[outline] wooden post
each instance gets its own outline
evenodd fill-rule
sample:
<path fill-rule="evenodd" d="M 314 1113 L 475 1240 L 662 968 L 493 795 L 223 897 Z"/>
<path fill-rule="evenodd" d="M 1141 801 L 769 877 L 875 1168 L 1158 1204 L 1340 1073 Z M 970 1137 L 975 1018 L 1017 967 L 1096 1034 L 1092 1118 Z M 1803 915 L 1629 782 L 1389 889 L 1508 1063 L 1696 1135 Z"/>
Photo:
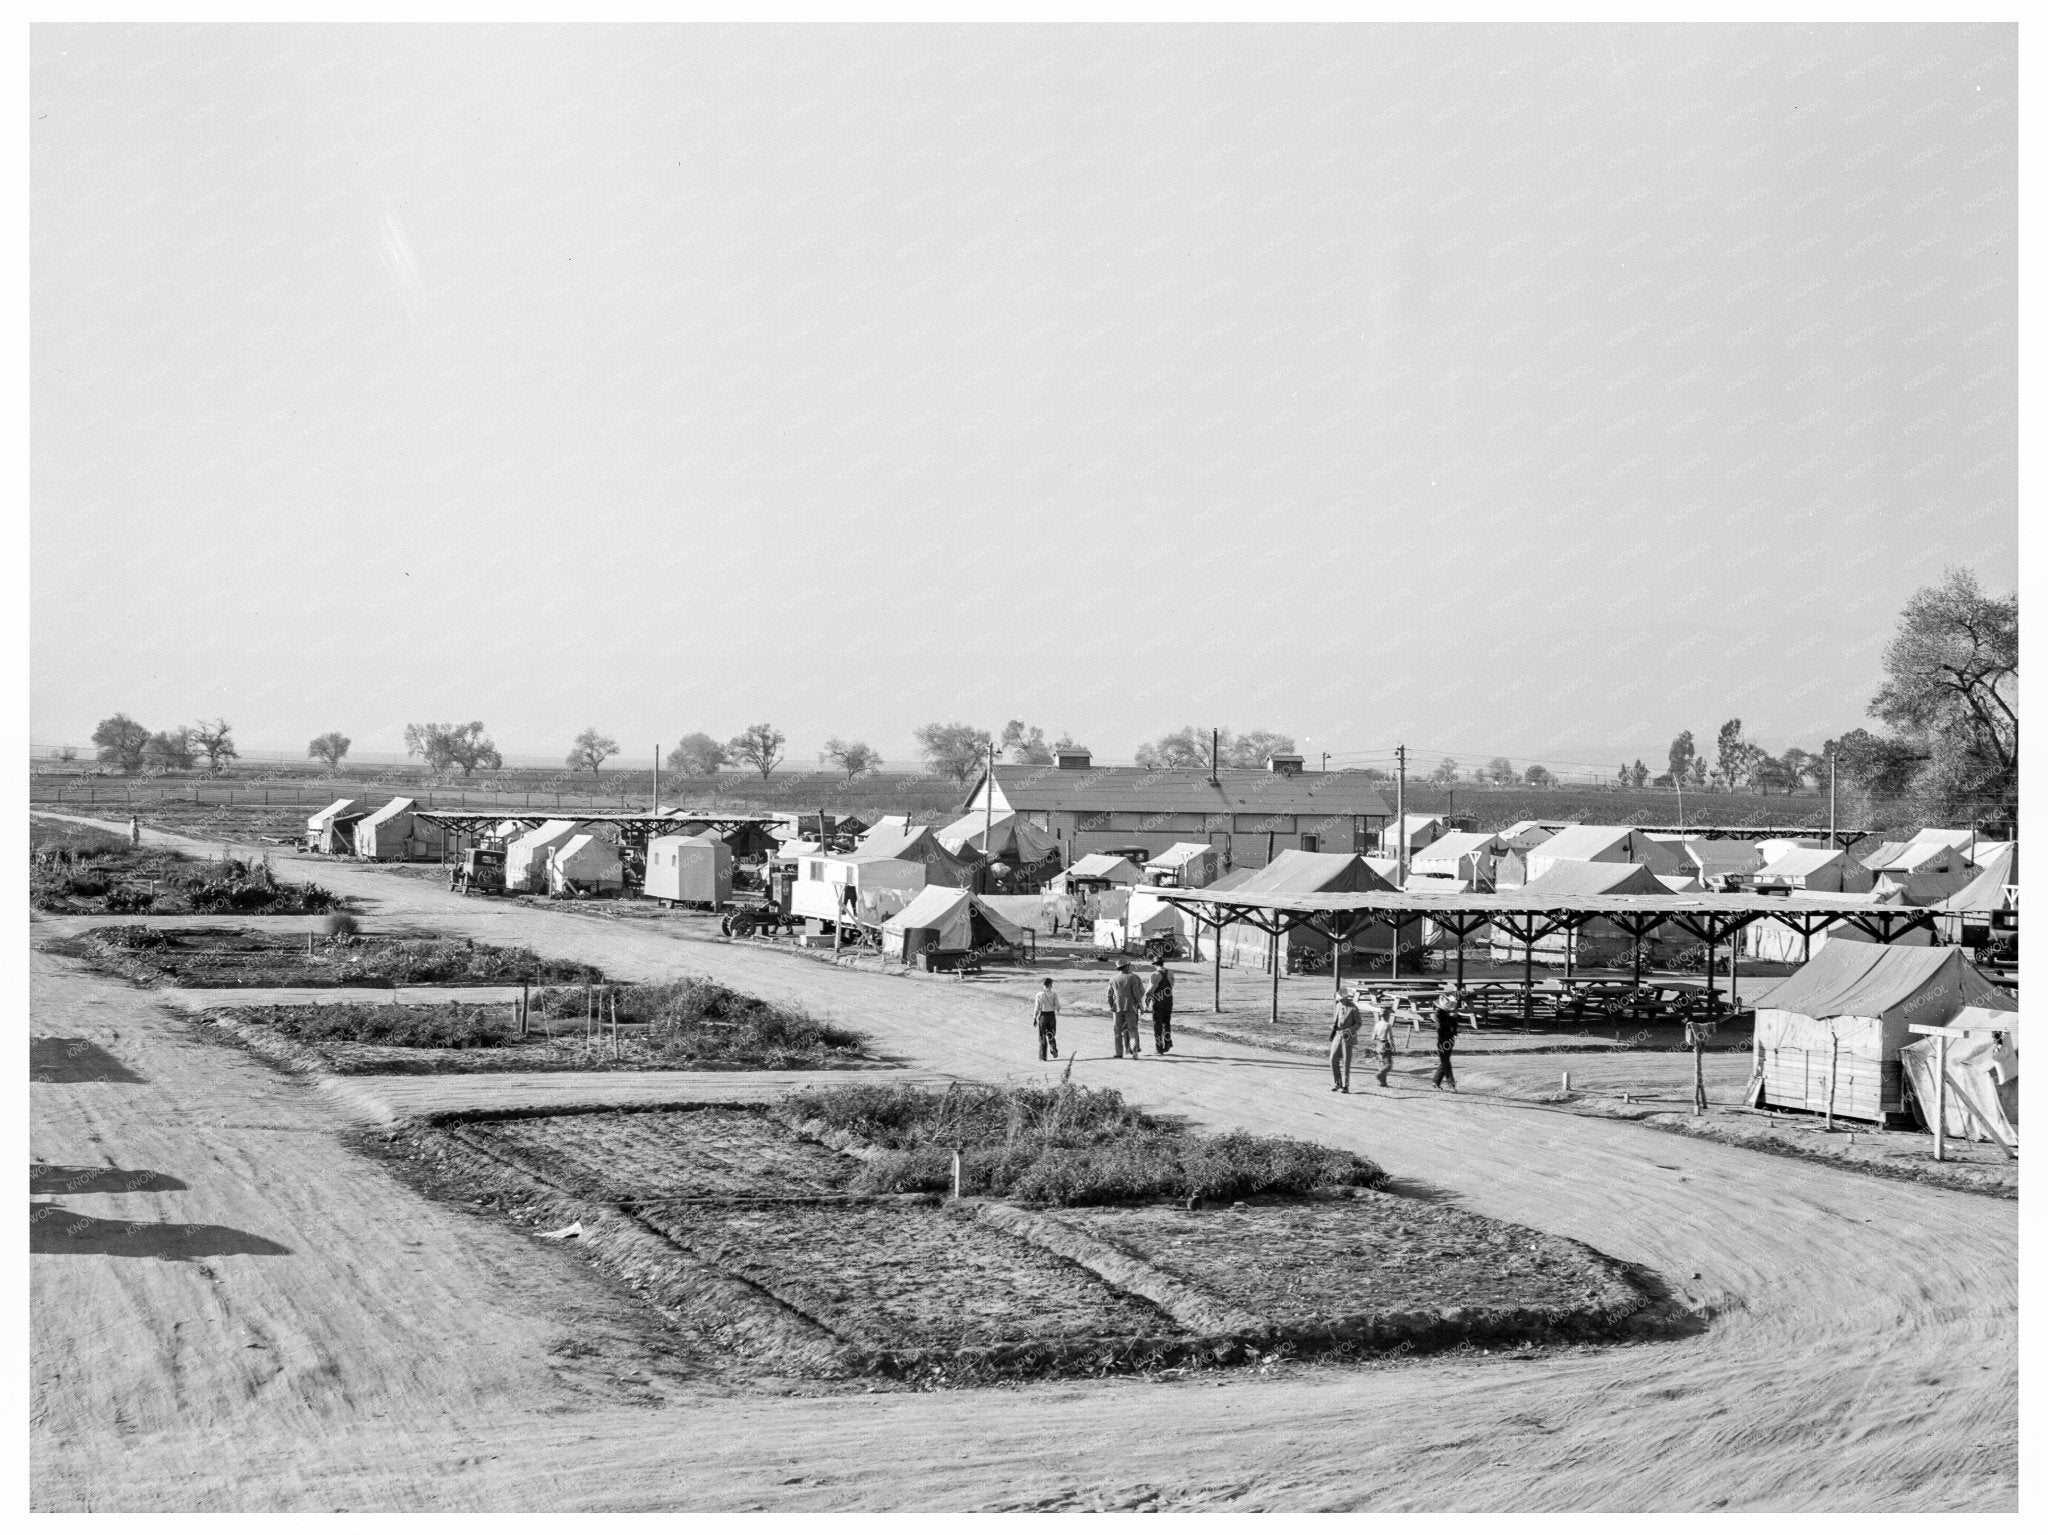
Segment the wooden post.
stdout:
<path fill-rule="evenodd" d="M 1213 997 L 1212 1011 L 1218 1014 L 1222 1013 L 1220 991 L 1221 951 L 1220 939 L 1222 923 L 1219 917 L 1212 938 Z"/>
<path fill-rule="evenodd" d="M 529 1000 L 528 983 L 522 979 L 519 1007 L 520 1038 L 527 1037 L 529 1030 Z"/>
<path fill-rule="evenodd" d="M 1342 941 L 1333 930 L 1331 934 L 1333 983 L 1333 998 L 1342 994 L 1342 964 L 1343 956 Z"/>
<path fill-rule="evenodd" d="M 617 1004 L 617 987 L 611 987 L 609 991 L 614 1059 L 616 1064 L 621 1058 L 621 1050 L 620 1029 Z"/>
<path fill-rule="evenodd" d="M 1533 919 L 1525 927 L 1525 971 L 1522 1001 L 1522 1018 L 1525 1029 L 1532 1022 L 1533 1013 Z"/>
<path fill-rule="evenodd" d="M 962 1165 L 961 1148 L 955 1145 L 952 1149 L 951 1170 L 952 1196 L 956 1201 L 961 1197 Z"/>
<path fill-rule="evenodd" d="M 1824 1128 L 1831 1132 L 1834 1128 L 1834 1113 L 1839 1064 L 1839 1036 L 1831 1023 L 1830 1030 L 1831 1046 Z"/>
<path fill-rule="evenodd" d="M 1935 1100 L 1934 1107 L 1935 1161 L 1941 1162 L 1946 1160 L 1946 1144 L 1945 1121 L 1947 1088 L 1946 1079 L 1947 1034 L 1936 1035 L 1935 1065 L 1936 1069 Z"/>

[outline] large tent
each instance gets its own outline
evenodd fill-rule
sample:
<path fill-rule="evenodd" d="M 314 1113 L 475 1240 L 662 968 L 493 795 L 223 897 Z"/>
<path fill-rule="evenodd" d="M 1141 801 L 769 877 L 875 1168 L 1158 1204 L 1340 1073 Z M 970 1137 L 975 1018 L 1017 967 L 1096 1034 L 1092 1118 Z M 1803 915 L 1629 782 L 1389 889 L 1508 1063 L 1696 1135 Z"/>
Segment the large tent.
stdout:
<path fill-rule="evenodd" d="M 549 852 L 546 867 L 547 887 L 552 895 L 617 893 L 623 886 L 622 862 L 615 844 L 587 832 L 572 837 Z"/>
<path fill-rule="evenodd" d="M 1741 938 L 1743 956 L 1769 962 L 1804 963 L 1834 942 L 1865 944 L 1876 942 L 1869 933 L 1847 922 L 1805 934 L 1802 907 L 1818 901 L 1838 905 L 1847 901 L 1875 908 L 1901 908 L 1908 904 L 1899 893 L 1874 891 L 1814 892 L 1793 889 L 1787 900 L 1787 911 L 1795 920 L 1781 922 L 1772 916 L 1757 920 L 1744 929 Z M 1927 928 L 1917 927 L 1889 939 L 1894 946 L 1931 947 L 1937 940 Z"/>
<path fill-rule="evenodd" d="M 1516 893 L 1528 898 L 1553 898 L 1565 903 L 1586 896 L 1667 895 L 1673 893 L 1662 879 L 1643 864 L 1553 859 L 1543 875 L 1520 888 Z M 1545 965 L 1628 963 L 1635 940 L 1608 919 L 1593 919 L 1581 924 L 1575 935 L 1561 930 L 1542 937 L 1526 948 L 1497 931 L 1490 938 L 1491 956 L 1496 962 L 1523 960 Z M 1660 931 L 1645 941 L 1656 957 L 1663 935 Z"/>
<path fill-rule="evenodd" d="M 1267 866 L 1251 871 L 1231 888 L 1243 894 L 1317 894 L 1391 892 L 1396 888 L 1357 855 L 1283 850 Z M 1228 965 L 1265 967 L 1276 958 L 1284 973 L 1303 954 L 1328 955 L 1332 946 L 1329 939 L 1305 926 L 1297 926 L 1276 939 L 1250 922 L 1225 923 L 1218 936 L 1222 962 Z M 1394 944 L 1393 925 L 1376 921 L 1360 927 L 1343 946 L 1348 951 L 1389 952 Z M 1419 925 L 1410 925 L 1403 936 L 1412 942 L 1423 936 Z"/>
<path fill-rule="evenodd" d="M 1212 883 L 1220 871 L 1220 852 L 1213 844 L 1205 842 L 1176 842 L 1148 861 L 1143 868 L 1144 882 L 1157 886 L 1184 889 L 1202 888 Z"/>
<path fill-rule="evenodd" d="M 2018 1013 L 1972 1006 L 1966 1007 L 1940 1027 L 1947 1042 L 1931 1036 L 1917 1039 L 1901 1049 L 1901 1066 L 1921 1121 L 1931 1129 L 1938 1101 L 1946 1135 L 1994 1141 L 2011 1150 L 2017 1150 L 2019 1115 Z M 1936 1088 L 1937 1072 L 1944 1079 L 1940 1093 Z"/>
<path fill-rule="evenodd" d="M 1024 942 L 1024 931 L 980 897 L 965 889 L 927 885 L 907 905 L 882 923 L 883 954 L 908 959 L 927 948 L 948 951 L 981 951 L 997 945 L 1018 946 Z"/>
<path fill-rule="evenodd" d="M 925 870 L 925 883 L 960 888 L 972 886 L 975 866 L 982 861 L 977 853 L 964 858 L 947 849 L 930 826 L 899 828 L 878 827 L 859 840 L 857 851 L 858 856 L 919 863 Z"/>
<path fill-rule="evenodd" d="M 353 828 L 368 814 L 361 800 L 342 797 L 307 819 L 306 845 L 310 851 L 331 854 L 345 853 L 353 849 Z"/>
<path fill-rule="evenodd" d="M 424 856 L 439 850 L 445 835 L 438 824 L 417 819 L 414 814 L 418 804 L 413 798 L 397 797 L 356 823 L 354 830 L 355 853 L 358 857 L 380 861 L 395 861 Z"/>
<path fill-rule="evenodd" d="M 1652 874 L 1695 875 L 1697 871 L 1682 846 L 1664 842 L 1639 829 L 1625 826 L 1575 825 L 1565 827 L 1524 853 L 1525 883 L 1533 883 L 1557 862 L 1590 862 L 1644 865 Z"/>
<path fill-rule="evenodd" d="M 985 813 L 969 814 L 937 831 L 938 842 L 955 856 L 974 862 L 984 859 L 1004 862 L 1016 867 L 1034 866 L 1059 852 L 1057 839 L 1014 812 L 1003 812 L 990 819 Z"/>
<path fill-rule="evenodd" d="M 1944 1025 L 1969 1006 L 2016 1014 L 2018 1002 L 1979 971 L 1959 948 L 1833 943 L 1770 992 L 1755 1016 L 1753 1097 L 1757 1106 L 1805 1109 L 1871 1121 L 1904 1111 L 1899 1052 L 1911 1041 L 1911 1025 Z"/>
<path fill-rule="evenodd" d="M 1496 863 L 1507 846 L 1498 835 L 1489 833 L 1449 832 L 1413 854 L 1408 865 L 1412 875 L 1454 879 L 1462 892 L 1492 889 Z"/>
<path fill-rule="evenodd" d="M 508 893 L 528 892 L 539 893 L 547 889 L 547 861 L 552 851 L 586 830 L 583 823 L 565 819 L 548 821 L 513 840 L 506 848 L 505 887 Z"/>
<path fill-rule="evenodd" d="M 1819 893 L 1860 893 L 1872 890 L 1876 877 L 1840 849 L 1789 847 L 1759 868 L 1747 883 L 1755 890 L 1785 889 L 1789 891 L 1804 890 Z"/>

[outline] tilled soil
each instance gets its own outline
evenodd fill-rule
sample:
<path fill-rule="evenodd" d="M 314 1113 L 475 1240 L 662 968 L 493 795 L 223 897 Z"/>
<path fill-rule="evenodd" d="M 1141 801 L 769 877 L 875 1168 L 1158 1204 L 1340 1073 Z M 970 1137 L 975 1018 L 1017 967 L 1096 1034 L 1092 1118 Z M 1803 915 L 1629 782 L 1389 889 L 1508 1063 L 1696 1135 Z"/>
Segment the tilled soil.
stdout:
<path fill-rule="evenodd" d="M 1355 1198 L 1303 1204 L 1250 1204 L 1206 1211 L 1164 1207 L 1061 1210 L 1056 1218 L 1142 1258 L 1172 1276 L 1284 1327 L 1325 1323 L 1360 1315 L 1483 1306 L 1570 1310 L 1598 1297 L 1612 1281 L 1613 1269 L 1576 1243 L 1477 1216 L 1450 1206 L 1361 1191 Z"/>
<path fill-rule="evenodd" d="M 463 1126 L 465 1136 L 584 1196 L 618 1202 L 707 1197 L 827 1194 L 843 1189 L 859 1165 L 857 1159 L 787 1134 L 756 1111 L 709 1106 L 681 1111 L 583 1113 L 477 1122 Z"/>
<path fill-rule="evenodd" d="M 973 1219 L 972 1207 L 893 1202 L 849 1205 L 764 1204 L 739 1206 L 662 1205 L 641 1210 L 641 1218 L 701 1259 L 753 1283 L 861 1347 L 881 1351 L 926 1351 L 1116 1338 L 1178 1336 L 1183 1330 L 1155 1306 L 1110 1286 L 1083 1268 Z"/>

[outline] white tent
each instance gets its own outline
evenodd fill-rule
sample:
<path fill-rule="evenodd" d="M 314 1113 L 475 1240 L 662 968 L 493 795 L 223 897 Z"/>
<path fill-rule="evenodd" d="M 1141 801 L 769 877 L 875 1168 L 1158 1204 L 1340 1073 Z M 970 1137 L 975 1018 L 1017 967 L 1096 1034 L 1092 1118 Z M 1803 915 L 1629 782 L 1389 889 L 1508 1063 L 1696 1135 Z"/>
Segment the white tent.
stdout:
<path fill-rule="evenodd" d="M 426 856 L 442 847 L 443 833 L 437 825 L 416 820 L 414 813 L 417 801 L 401 795 L 357 823 L 354 828 L 355 851 L 358 857 L 374 860 L 387 861 Z"/>
<path fill-rule="evenodd" d="M 984 857 L 1019 867 L 1035 865 L 1058 853 L 1057 839 L 1014 812 L 1004 812 L 989 818 L 985 812 L 969 814 L 937 831 L 939 843 L 957 857 L 975 860 Z"/>
<path fill-rule="evenodd" d="M 622 863 L 615 845 L 586 832 L 578 834 L 550 851 L 545 869 L 550 893 L 615 893 L 623 887 Z"/>
<path fill-rule="evenodd" d="M 583 824 L 570 820 L 550 820 L 514 839 L 506 849 L 505 887 L 508 892 L 540 893 L 547 889 L 547 861 L 552 851 L 585 831 Z"/>
<path fill-rule="evenodd" d="M 1458 881 L 1457 888 L 1466 892 L 1490 889 L 1494 878 L 1495 864 L 1506 846 L 1497 835 L 1486 833 L 1451 832 L 1437 839 L 1413 854 L 1408 867 L 1412 875 L 1446 877 Z"/>
<path fill-rule="evenodd" d="M 901 910 L 882 923 L 882 947 L 884 954 L 904 958 L 924 947 L 955 951 L 982 949 L 996 943 L 1017 946 L 1024 942 L 1023 931 L 969 890 L 951 887 L 926 886 Z"/>
<path fill-rule="evenodd" d="M 349 831 L 367 814 L 360 800 L 342 797 L 307 819 L 306 845 L 313 851 L 324 853 L 343 853 L 351 850 L 353 840 Z"/>
<path fill-rule="evenodd" d="M 1875 876 L 1839 849 L 1788 847 L 1769 860 L 1749 880 L 1750 886 L 1759 891 L 1775 889 L 1821 893 L 1864 893 L 1874 888 Z"/>
<path fill-rule="evenodd" d="M 1110 854 L 1088 854 L 1048 882 L 1048 887 L 1064 894 L 1078 887 L 1089 888 L 1113 885 L 1136 885 L 1142 882 L 1141 870 L 1127 858 Z"/>
<path fill-rule="evenodd" d="M 1146 863 L 1142 871 L 1146 882 L 1156 886 L 1184 889 L 1202 888 L 1212 883 L 1220 871 L 1219 850 L 1208 842 L 1176 842 Z"/>
<path fill-rule="evenodd" d="M 1757 1105 L 1807 1109 L 1872 1121 L 1904 1110 L 1899 1052 L 1910 1042 L 1912 1025 L 1943 1025 L 1970 1006 L 2016 1014 L 2017 1002 L 1980 972 L 1960 949 L 1905 947 L 1870 944 L 1833 944 L 1772 990 L 1757 1011 L 1754 1038 L 1754 1092 Z"/>
<path fill-rule="evenodd" d="M 1932 1130 L 1936 1101 L 1940 1101 L 1946 1135 L 1999 1142 L 2009 1150 L 2017 1150 L 2019 1115 L 2018 1013 L 1971 1006 L 1938 1027 L 1947 1040 L 1945 1050 L 1939 1036 L 1922 1037 L 1900 1049 L 1901 1064 L 1919 1117 Z M 1936 1093 L 1937 1070 L 1945 1078 L 1942 1092 Z"/>
<path fill-rule="evenodd" d="M 1682 845 L 1661 841 L 1631 826 L 1573 825 L 1560 830 L 1525 853 L 1526 882 L 1535 883 L 1554 865 L 1561 862 L 1638 863 L 1654 874 L 1697 876 L 1697 869 Z"/>
<path fill-rule="evenodd" d="M 1771 962 L 1804 963 L 1833 941 L 1867 944 L 1877 941 L 1861 929 L 1845 922 L 1814 932 L 1809 941 L 1794 925 L 1766 916 L 1744 928 L 1741 940 L 1745 957 Z M 1876 909 L 1898 909 L 1906 904 L 1898 894 L 1872 891 L 1827 893 L 1793 890 L 1787 900 L 1788 909 L 1797 911 L 1803 902 L 1851 903 Z M 1925 928 L 1917 928 L 1892 938 L 1892 946 L 1931 947 L 1937 939 Z"/>

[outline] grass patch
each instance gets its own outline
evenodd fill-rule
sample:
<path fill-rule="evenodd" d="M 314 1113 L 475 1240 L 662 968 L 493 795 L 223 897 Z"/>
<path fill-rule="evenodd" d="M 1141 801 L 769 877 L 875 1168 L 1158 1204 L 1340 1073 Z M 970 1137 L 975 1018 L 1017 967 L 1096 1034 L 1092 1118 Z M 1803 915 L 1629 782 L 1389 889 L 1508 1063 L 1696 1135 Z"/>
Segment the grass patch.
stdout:
<path fill-rule="evenodd" d="M 30 818 L 30 902 L 36 910 L 78 914 L 212 914 L 227 913 L 310 914 L 331 911 L 346 903 L 316 883 L 298 884 L 277 880 L 267 860 L 195 860 L 168 849 L 130 846 L 125 838 L 94 828 Z"/>
<path fill-rule="evenodd" d="M 579 963 L 543 959 L 530 949 L 501 947 L 457 939 L 338 936 L 315 940 L 309 953 L 305 934 L 217 929 L 160 929 L 140 924 L 89 931 L 89 951 L 131 978 L 196 986 L 319 987 L 548 983 L 602 979 L 596 971 Z"/>
<path fill-rule="evenodd" d="M 956 1086 L 943 1092 L 897 1086 L 814 1089 L 792 1094 L 776 1111 L 788 1123 L 815 1121 L 877 1147 L 856 1184 L 864 1192 L 941 1192 L 951 1188 L 953 1147 L 961 1148 L 961 1192 L 1054 1205 L 1216 1201 L 1302 1195 L 1320 1186 L 1378 1187 L 1384 1172 L 1366 1157 L 1289 1139 L 1237 1133 L 1201 1136 L 1128 1105 L 1117 1091 L 1064 1084 L 1054 1088 Z"/>
<path fill-rule="evenodd" d="M 607 987 L 607 996 L 615 1000 L 621 1030 L 632 1030 L 641 1051 L 661 1063 L 743 1062 L 787 1068 L 829 1063 L 832 1058 L 861 1055 L 867 1041 L 861 1032 L 822 1020 L 805 1010 L 741 993 L 708 978 L 690 977 L 674 981 Z M 537 1027 L 555 1019 L 582 1020 L 585 1004 L 582 989 L 544 989 L 533 998 L 532 1017 Z"/>
<path fill-rule="evenodd" d="M 509 1009 L 450 1002 L 431 1005 L 398 1006 L 354 1003 L 306 1006 L 265 1006 L 237 1010 L 241 1018 L 275 1030 L 302 1044 L 341 1042 L 413 1048 L 462 1050 L 498 1047 L 512 1043 L 517 1037 Z"/>

